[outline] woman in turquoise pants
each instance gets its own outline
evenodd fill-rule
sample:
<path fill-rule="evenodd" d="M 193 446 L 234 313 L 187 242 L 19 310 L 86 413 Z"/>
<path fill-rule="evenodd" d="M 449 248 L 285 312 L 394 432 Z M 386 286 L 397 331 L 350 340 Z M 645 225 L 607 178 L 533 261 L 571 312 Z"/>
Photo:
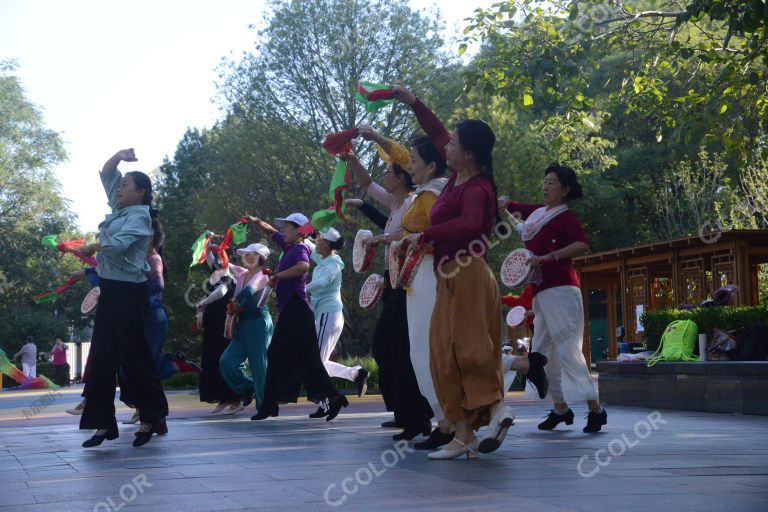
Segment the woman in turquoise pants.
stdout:
<path fill-rule="evenodd" d="M 228 266 L 237 281 L 233 300 L 238 313 L 238 320 L 234 337 L 220 358 L 220 371 L 222 376 L 232 390 L 241 397 L 241 401 L 238 407 L 228 409 L 226 413 L 233 414 L 241 410 L 250 403 L 255 395 L 257 409 L 263 400 L 267 363 L 267 352 L 273 333 L 273 323 L 267 306 L 258 307 L 259 298 L 269 279 L 262 270 L 270 253 L 269 249 L 261 244 L 255 243 L 237 251 L 242 257 L 244 267 Z M 251 377 L 246 374 L 245 367 L 246 358 L 249 362 Z"/>

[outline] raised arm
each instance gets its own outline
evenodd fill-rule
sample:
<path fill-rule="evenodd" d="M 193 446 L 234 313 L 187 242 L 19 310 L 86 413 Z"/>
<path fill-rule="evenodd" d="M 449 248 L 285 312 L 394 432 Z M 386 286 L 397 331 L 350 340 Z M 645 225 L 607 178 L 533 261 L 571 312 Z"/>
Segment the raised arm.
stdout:
<path fill-rule="evenodd" d="M 107 160 L 103 166 L 101 173 L 103 179 L 111 177 L 117 170 L 117 167 L 121 161 L 132 162 L 138 161 L 133 148 L 120 150 Z"/>
<path fill-rule="evenodd" d="M 414 113 L 419 124 L 443 159 L 447 158 L 445 148 L 450 138 L 450 134 L 438 118 L 413 92 L 406 88 L 401 86 L 395 86 L 394 89 L 395 98 L 400 101 L 410 106 Z"/>
<path fill-rule="evenodd" d="M 372 205 L 359 199 L 354 199 L 350 198 L 345 201 L 347 205 L 360 209 L 361 213 L 381 229 L 385 229 L 387 220 L 387 216 L 383 214 Z"/>
<path fill-rule="evenodd" d="M 373 181 L 371 177 L 359 161 L 356 155 L 349 153 L 350 154 L 339 155 L 338 157 L 346 161 L 352 171 L 359 186 L 360 186 L 365 190 L 367 190 Z"/>

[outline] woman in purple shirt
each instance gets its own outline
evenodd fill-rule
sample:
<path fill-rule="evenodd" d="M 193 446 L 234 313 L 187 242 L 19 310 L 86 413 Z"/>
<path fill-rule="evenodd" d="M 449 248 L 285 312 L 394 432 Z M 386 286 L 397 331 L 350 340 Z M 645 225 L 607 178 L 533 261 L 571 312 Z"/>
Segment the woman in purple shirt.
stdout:
<path fill-rule="evenodd" d="M 274 219 L 281 232 L 270 225 L 254 217 L 249 218 L 284 251 L 276 272 L 269 284 L 275 287 L 278 311 L 278 318 L 267 356 L 267 371 L 263 402 L 251 420 L 260 420 L 279 415 L 279 403 L 296 402 L 303 384 L 309 401 L 318 403 L 328 411 L 327 421 L 334 419 L 342 408 L 348 405 L 347 399 L 337 393 L 325 368 L 320 355 L 313 313 L 309 304 L 306 288 L 311 250 L 304 240 L 305 235 L 300 229 L 309 223 L 307 217 L 299 213 L 293 213 L 287 217 Z"/>

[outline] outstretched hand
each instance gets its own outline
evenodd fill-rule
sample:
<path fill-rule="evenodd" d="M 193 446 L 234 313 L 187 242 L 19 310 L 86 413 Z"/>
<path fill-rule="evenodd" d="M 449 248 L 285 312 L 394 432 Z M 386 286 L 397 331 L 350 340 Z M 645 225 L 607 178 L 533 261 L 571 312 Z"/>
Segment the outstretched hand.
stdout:
<path fill-rule="evenodd" d="M 403 86 L 397 85 L 393 87 L 394 98 L 399 101 L 411 106 L 415 104 L 417 98 L 414 93 L 405 87 Z"/>
<path fill-rule="evenodd" d="M 373 140 L 379 134 L 369 125 L 362 125 L 358 127 L 359 135 L 366 140 Z"/>
<path fill-rule="evenodd" d="M 345 205 L 351 207 L 358 208 L 362 207 L 363 203 L 363 200 L 354 198 L 349 198 L 345 200 Z"/>

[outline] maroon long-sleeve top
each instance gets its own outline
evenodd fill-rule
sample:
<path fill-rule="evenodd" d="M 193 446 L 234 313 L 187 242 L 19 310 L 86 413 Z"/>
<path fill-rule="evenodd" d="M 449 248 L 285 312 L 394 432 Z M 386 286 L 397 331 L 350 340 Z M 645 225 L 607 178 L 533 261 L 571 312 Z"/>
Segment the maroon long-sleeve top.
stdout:
<path fill-rule="evenodd" d="M 430 212 L 430 227 L 423 232 L 425 241 L 432 243 L 436 268 L 453 259 L 458 258 L 464 259 L 468 256 L 486 257 L 488 246 L 495 219 L 496 205 L 495 195 L 489 181 L 484 175 L 477 175 L 459 186 L 455 185 L 456 173 L 449 180 Z"/>

